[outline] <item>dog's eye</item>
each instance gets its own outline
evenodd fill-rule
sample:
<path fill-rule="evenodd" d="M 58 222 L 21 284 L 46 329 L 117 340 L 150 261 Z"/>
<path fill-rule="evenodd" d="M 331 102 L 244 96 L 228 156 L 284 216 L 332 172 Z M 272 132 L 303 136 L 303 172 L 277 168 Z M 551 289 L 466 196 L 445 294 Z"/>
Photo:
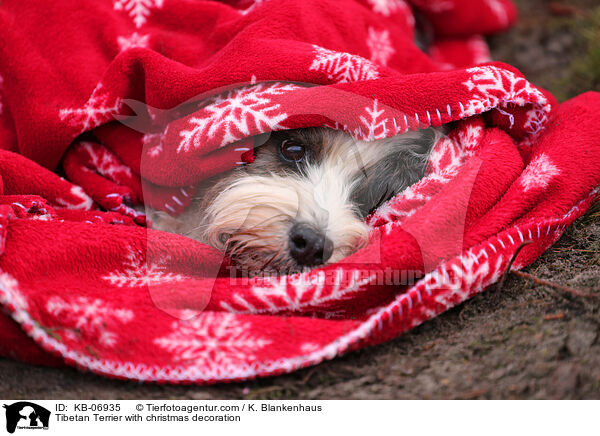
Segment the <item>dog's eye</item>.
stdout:
<path fill-rule="evenodd" d="M 280 149 L 280 153 L 284 159 L 290 162 L 301 162 L 304 158 L 306 154 L 306 149 L 304 145 L 294 140 L 290 139 L 287 139 L 281 142 Z"/>

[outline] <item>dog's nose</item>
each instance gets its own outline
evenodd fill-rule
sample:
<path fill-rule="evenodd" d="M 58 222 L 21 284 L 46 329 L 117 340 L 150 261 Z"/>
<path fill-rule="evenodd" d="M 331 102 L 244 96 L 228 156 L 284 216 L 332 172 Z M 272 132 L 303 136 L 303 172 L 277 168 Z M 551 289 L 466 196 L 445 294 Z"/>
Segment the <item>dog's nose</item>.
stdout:
<path fill-rule="evenodd" d="M 298 223 L 293 226 L 289 234 L 290 255 L 296 260 L 298 264 L 306 266 L 312 266 L 322 264 L 328 260 L 331 256 L 333 251 L 333 242 L 325 236 L 322 232 L 309 225 L 302 223 Z"/>

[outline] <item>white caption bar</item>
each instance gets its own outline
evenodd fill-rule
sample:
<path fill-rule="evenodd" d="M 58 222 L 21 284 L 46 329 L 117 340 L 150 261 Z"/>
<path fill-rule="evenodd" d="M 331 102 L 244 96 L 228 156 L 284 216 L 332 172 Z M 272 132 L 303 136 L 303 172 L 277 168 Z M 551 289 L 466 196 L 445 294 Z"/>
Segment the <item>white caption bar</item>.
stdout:
<path fill-rule="evenodd" d="M 174 401 L 152 400 L 103 401 L 2 400 L 4 407 L 0 414 L 0 434 L 31 435 L 77 435 L 166 434 L 172 435 L 189 434 L 228 434 L 236 432 L 265 435 L 321 435 L 331 431 L 333 435 L 357 434 L 363 435 L 382 434 L 434 435 L 476 435 L 541 434 L 545 436 L 570 434 L 583 435 L 600 435 L 597 423 L 599 401 L 329 401 Z"/>

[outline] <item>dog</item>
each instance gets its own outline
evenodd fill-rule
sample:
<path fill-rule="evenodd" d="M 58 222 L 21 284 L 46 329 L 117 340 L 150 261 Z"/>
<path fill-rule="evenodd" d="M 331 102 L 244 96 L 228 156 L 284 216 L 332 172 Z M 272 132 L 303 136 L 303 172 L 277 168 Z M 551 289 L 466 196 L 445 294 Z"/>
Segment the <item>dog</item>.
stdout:
<path fill-rule="evenodd" d="M 255 137 L 255 159 L 253 163 L 238 167 L 202 184 L 197 196 L 183 214 L 175 218 L 163 212 L 151 211 L 150 216 L 155 229 L 181 234 L 224 251 L 237 266 L 250 276 L 261 274 L 271 275 L 301 272 L 317 266 L 336 262 L 351 254 L 366 244 L 370 230 L 364 221 L 366 216 L 394 196 L 423 177 L 430 151 L 443 133 L 434 128 L 411 131 L 393 137 L 371 141 L 356 140 L 345 132 L 321 127 L 274 132 Z"/>

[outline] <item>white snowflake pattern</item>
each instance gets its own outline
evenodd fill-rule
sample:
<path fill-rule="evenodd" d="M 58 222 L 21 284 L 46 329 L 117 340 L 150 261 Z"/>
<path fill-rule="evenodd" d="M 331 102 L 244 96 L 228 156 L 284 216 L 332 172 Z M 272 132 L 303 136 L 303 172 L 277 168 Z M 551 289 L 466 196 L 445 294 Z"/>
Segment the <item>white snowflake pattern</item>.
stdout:
<path fill-rule="evenodd" d="M 371 55 L 370 60 L 383 66 L 387 66 L 389 60 L 395 52 L 389 35 L 389 31 L 387 30 L 378 31 L 371 27 L 370 27 L 368 32 L 367 45 L 369 48 Z"/>
<path fill-rule="evenodd" d="M 106 150 L 99 150 L 95 149 L 93 144 L 88 142 L 82 142 L 81 144 L 88 154 L 93 168 L 100 174 L 114 181 L 118 181 L 120 177 L 131 177 L 132 175 L 131 169 L 117 160 L 117 158 Z"/>
<path fill-rule="evenodd" d="M 412 16 L 412 12 L 411 12 L 409 7 L 404 0 L 368 0 L 368 2 L 371 6 L 373 11 L 380 14 L 385 16 L 389 16 L 394 13 L 401 11 Z"/>
<path fill-rule="evenodd" d="M 449 138 L 445 137 L 445 138 L 440 139 L 431 152 L 428 161 L 428 169 L 434 174 L 444 179 L 449 180 L 455 176 L 463 162 L 464 156 L 461 149 Z"/>
<path fill-rule="evenodd" d="M 472 76 L 462 84 L 473 93 L 470 100 L 464 106 L 461 117 L 467 117 L 487 111 L 493 108 L 502 106 L 509 102 L 522 106 L 529 103 L 534 103 L 540 106 L 545 113 L 549 112 L 550 106 L 546 98 L 541 91 L 536 88 L 525 79 L 508 70 L 493 66 L 481 66 L 467 69 L 467 72 Z"/>
<path fill-rule="evenodd" d="M 232 313 L 272 313 L 282 311 L 300 311 L 313 310 L 328 303 L 346 298 L 352 294 L 361 291 L 363 287 L 375 279 L 376 275 L 362 276 L 360 271 L 354 270 L 348 278 L 348 272 L 338 268 L 333 277 L 333 282 L 329 284 L 328 275 L 332 272 L 319 271 L 315 274 L 301 274 L 297 276 L 265 277 L 262 284 L 252 286 L 250 293 L 253 298 L 248 298 L 241 294 L 234 294 L 234 303 L 222 302 L 220 306 Z"/>
<path fill-rule="evenodd" d="M 551 180 L 556 176 L 560 174 L 560 170 L 557 167 L 545 153 L 542 153 L 532 160 L 521 175 L 520 178 L 520 182 L 525 192 L 537 188 L 543 188 L 547 187 Z"/>
<path fill-rule="evenodd" d="M 65 208 L 71 209 L 90 210 L 94 203 L 93 199 L 85 193 L 83 189 L 79 186 L 73 186 L 70 190 L 70 194 L 74 197 L 81 200 L 78 202 L 73 202 L 60 197 L 55 199 L 56 204 Z"/>
<path fill-rule="evenodd" d="M 94 128 L 103 123 L 112 119 L 114 115 L 118 113 L 122 106 L 122 102 L 120 98 L 111 97 L 108 91 L 105 90 L 103 85 L 99 82 L 89 99 L 82 108 L 69 108 L 60 110 L 59 115 L 60 119 L 69 123 L 72 127 L 77 128 L 79 133 L 87 131 Z"/>
<path fill-rule="evenodd" d="M 481 142 L 484 132 L 483 126 L 468 124 L 463 128 L 458 131 L 458 140 L 460 144 L 462 149 L 468 152 L 472 152 L 478 148 Z"/>
<path fill-rule="evenodd" d="M 166 272 L 166 268 L 163 261 L 151 262 L 148 264 L 144 256 L 132 252 L 127 256 L 127 260 L 123 264 L 122 269 L 118 269 L 102 277 L 102 279 L 117 287 L 129 287 L 129 288 L 164 284 L 183 281 L 189 278 L 181 274 L 175 274 L 171 272 Z"/>
<path fill-rule="evenodd" d="M 115 329 L 119 325 L 128 324 L 134 317 L 133 311 L 127 309 L 117 308 L 99 299 L 93 299 L 85 297 L 77 297 L 67 300 L 56 296 L 49 299 L 46 305 L 46 309 L 51 315 L 60 320 L 62 325 L 69 325 L 69 330 L 78 329 L 81 333 L 98 338 L 99 343 L 107 347 L 113 347 L 117 341 L 117 334 L 108 327 L 112 326 Z"/>
<path fill-rule="evenodd" d="M 163 152 L 163 145 L 162 141 L 163 137 L 163 133 L 148 133 L 143 136 L 142 141 L 143 146 L 144 150 L 147 150 L 148 155 L 152 157 L 156 157 Z"/>
<path fill-rule="evenodd" d="M 152 9 L 161 9 L 164 3 L 164 0 L 114 0 L 114 9 L 120 11 L 127 11 L 129 16 L 133 19 L 135 26 L 139 28 L 146 23 Z"/>
<path fill-rule="evenodd" d="M 205 312 L 190 320 L 172 322 L 172 332 L 167 336 L 156 338 L 153 342 L 160 347 L 172 353 L 175 361 L 186 362 L 195 367 L 199 367 L 213 371 L 229 371 L 253 361 L 257 358 L 254 353 L 270 344 L 271 340 L 255 335 L 251 323 L 242 321 L 232 314 L 217 312 Z"/>
<path fill-rule="evenodd" d="M 437 302 L 448 308 L 453 306 L 465 300 L 475 293 L 480 291 L 490 284 L 495 282 L 500 278 L 504 271 L 505 258 L 501 255 L 498 256 L 493 266 L 488 259 L 482 259 L 470 250 L 458 256 L 457 261 L 450 264 L 443 264 L 424 278 L 426 288 L 438 291 L 434 297 Z"/>
<path fill-rule="evenodd" d="M 149 48 L 149 43 L 150 35 L 146 34 L 146 35 L 139 34 L 135 32 L 128 37 L 123 36 L 119 36 L 117 40 L 121 52 L 129 49 L 136 48 Z"/>
<path fill-rule="evenodd" d="M 388 136 L 388 122 L 391 125 L 389 118 L 381 116 L 385 113 L 385 109 L 379 109 L 378 100 L 374 99 L 372 106 L 368 106 L 364 109 L 367 115 L 361 115 L 359 118 L 362 124 L 360 128 L 357 128 L 354 132 L 354 136 L 361 139 L 366 140 L 382 139 Z"/>
<path fill-rule="evenodd" d="M 370 61 L 357 55 L 329 50 L 318 46 L 314 46 L 315 52 L 315 58 L 309 68 L 310 71 L 317 71 L 327 74 L 327 77 L 337 83 L 355 82 L 358 81 L 375 79 L 379 77 L 376 65 Z"/>
<path fill-rule="evenodd" d="M 214 97 L 210 99 L 208 104 L 199 111 L 204 116 L 196 116 L 189 119 L 189 124 L 193 127 L 189 130 L 184 130 L 179 133 L 182 138 L 176 152 L 185 152 L 201 147 L 202 141 L 211 140 L 217 142 L 220 147 L 252 135 L 283 128 L 280 123 L 287 119 L 288 115 L 281 110 L 280 104 L 272 102 L 273 97 L 299 89 L 298 85 L 275 83 L 273 84 L 260 84 L 231 90 L 227 94 Z"/>
<path fill-rule="evenodd" d="M 11 304 L 13 305 L 15 310 L 20 311 L 26 311 L 30 308 L 26 298 L 19 289 L 19 285 L 16 279 L 8 273 L 2 272 L 0 275 L 0 304 L 6 305 Z"/>
<path fill-rule="evenodd" d="M 545 111 L 538 107 L 534 107 L 527 112 L 527 117 L 523 127 L 533 136 L 535 136 L 544 129 L 547 119 L 547 115 Z"/>

